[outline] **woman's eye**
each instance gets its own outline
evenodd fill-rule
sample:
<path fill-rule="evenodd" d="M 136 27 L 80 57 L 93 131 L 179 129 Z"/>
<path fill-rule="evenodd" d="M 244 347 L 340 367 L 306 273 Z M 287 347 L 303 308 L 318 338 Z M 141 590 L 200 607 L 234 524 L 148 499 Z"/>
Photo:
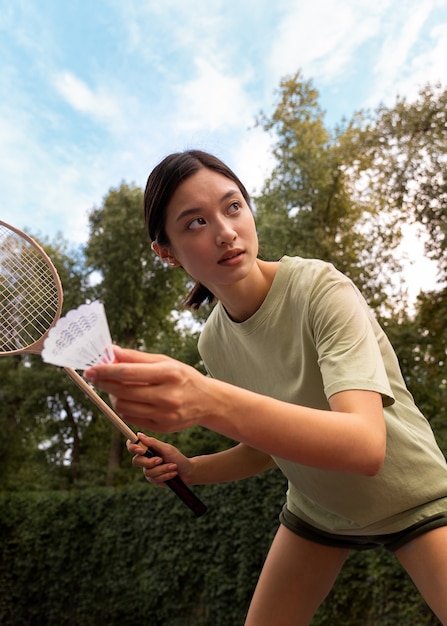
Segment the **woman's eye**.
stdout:
<path fill-rule="evenodd" d="M 239 211 L 241 207 L 240 203 L 236 201 L 235 201 L 231 203 L 229 208 L 229 212 L 232 213 Z"/>
<path fill-rule="evenodd" d="M 206 222 L 204 218 L 200 217 L 198 217 L 189 222 L 187 226 L 188 229 L 195 229 L 199 228 L 205 224 Z"/>

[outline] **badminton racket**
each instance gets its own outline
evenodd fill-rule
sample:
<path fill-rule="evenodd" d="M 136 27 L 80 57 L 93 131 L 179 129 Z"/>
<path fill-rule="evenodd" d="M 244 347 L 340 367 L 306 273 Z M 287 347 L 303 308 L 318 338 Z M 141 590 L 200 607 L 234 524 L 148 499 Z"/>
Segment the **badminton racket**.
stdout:
<path fill-rule="evenodd" d="M 25 233 L 0 220 L 0 356 L 19 354 L 40 354 L 49 331 L 55 325 L 61 314 L 63 299 L 63 289 L 57 270 L 41 246 Z M 71 379 L 91 400 L 122 434 L 133 443 L 143 445 L 139 438 L 95 391 L 73 368 L 62 368 Z M 205 513 L 206 507 L 178 476 L 164 483 L 199 517 Z M 151 458 L 158 455 L 152 448 L 147 448 L 143 456 Z"/>

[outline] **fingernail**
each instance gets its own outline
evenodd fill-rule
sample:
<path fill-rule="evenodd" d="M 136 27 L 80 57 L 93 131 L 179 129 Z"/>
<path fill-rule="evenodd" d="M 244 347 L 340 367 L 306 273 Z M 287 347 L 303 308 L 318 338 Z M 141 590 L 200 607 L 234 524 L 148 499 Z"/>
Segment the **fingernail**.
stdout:
<path fill-rule="evenodd" d="M 94 382 L 96 379 L 97 378 L 96 373 L 94 370 L 86 370 L 83 375 L 86 380 L 90 382 Z"/>

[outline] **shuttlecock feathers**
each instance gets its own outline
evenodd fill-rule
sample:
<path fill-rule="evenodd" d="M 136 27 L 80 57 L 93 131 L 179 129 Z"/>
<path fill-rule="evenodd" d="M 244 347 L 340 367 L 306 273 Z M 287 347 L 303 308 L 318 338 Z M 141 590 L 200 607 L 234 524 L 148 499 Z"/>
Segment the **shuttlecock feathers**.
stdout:
<path fill-rule="evenodd" d="M 44 346 L 41 354 L 44 361 L 59 366 L 82 370 L 99 363 L 114 363 L 114 356 L 112 342 L 104 307 L 98 300 L 88 304 L 84 304 L 77 308 L 68 312 L 65 316 L 60 318 L 55 325 L 49 332 L 44 342 Z"/>

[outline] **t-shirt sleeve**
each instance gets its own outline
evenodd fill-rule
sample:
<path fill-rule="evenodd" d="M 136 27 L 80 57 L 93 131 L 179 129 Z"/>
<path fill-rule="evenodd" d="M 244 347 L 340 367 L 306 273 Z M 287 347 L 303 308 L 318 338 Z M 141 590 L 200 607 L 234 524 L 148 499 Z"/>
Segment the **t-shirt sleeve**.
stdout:
<path fill-rule="evenodd" d="M 328 399 L 337 392 L 353 389 L 359 389 L 378 392 L 382 395 L 383 406 L 389 406 L 394 403 L 394 399 L 379 343 L 382 339 L 387 343 L 386 336 L 380 337 L 381 330 L 360 293 L 350 280 L 330 265 L 326 265 L 324 269 L 318 274 L 309 293 L 308 313 L 318 355 L 318 361 L 323 381 L 325 393 Z"/>

